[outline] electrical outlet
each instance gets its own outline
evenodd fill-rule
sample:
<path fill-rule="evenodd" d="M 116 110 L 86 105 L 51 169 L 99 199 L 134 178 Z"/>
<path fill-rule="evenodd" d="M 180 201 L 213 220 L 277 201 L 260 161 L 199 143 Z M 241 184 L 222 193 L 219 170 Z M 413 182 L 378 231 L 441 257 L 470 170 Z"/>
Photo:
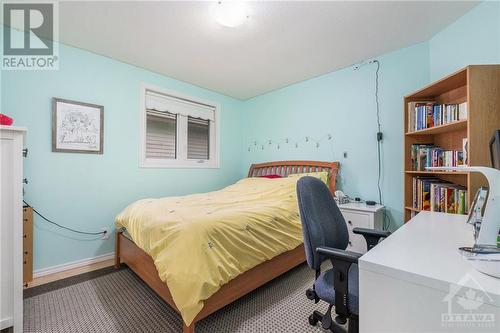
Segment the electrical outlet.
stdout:
<path fill-rule="evenodd" d="M 111 231 L 110 228 L 101 228 L 101 231 L 104 232 L 101 237 L 102 240 L 106 240 L 109 239 Z"/>

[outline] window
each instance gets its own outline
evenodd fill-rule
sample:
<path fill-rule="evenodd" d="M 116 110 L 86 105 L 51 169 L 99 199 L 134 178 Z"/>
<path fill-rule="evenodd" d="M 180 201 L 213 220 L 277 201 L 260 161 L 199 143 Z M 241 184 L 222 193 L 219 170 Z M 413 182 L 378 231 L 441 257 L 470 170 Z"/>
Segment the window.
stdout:
<path fill-rule="evenodd" d="M 188 159 L 209 160 L 209 120 L 199 119 L 188 117 L 188 144 L 187 149 Z"/>
<path fill-rule="evenodd" d="M 143 87 L 142 91 L 141 116 L 141 146 L 140 167 L 218 167 L 218 108 L 216 104 L 183 96 L 170 92 L 166 92 L 156 88 Z"/>
<path fill-rule="evenodd" d="M 176 129 L 177 119 L 176 115 L 166 112 L 160 112 L 153 110 L 147 110 L 146 111 L 147 122 L 146 126 L 147 130 L 146 135 L 146 159 L 175 159 L 177 150 L 176 145 Z"/>

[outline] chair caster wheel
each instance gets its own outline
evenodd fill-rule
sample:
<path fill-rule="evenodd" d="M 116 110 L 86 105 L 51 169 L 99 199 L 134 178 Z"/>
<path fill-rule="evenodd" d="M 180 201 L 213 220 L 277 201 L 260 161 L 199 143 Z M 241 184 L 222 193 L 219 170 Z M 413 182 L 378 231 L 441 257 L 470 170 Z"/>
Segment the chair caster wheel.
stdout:
<path fill-rule="evenodd" d="M 317 296 L 315 292 L 313 289 L 308 289 L 306 292 L 306 297 L 310 300 L 314 300 L 318 297 Z"/>
<path fill-rule="evenodd" d="M 347 322 L 347 318 L 344 317 L 339 315 L 340 316 L 336 316 L 335 319 L 336 322 L 341 325 L 345 325 Z"/>
<path fill-rule="evenodd" d="M 311 314 L 308 319 L 309 319 L 309 324 L 312 326 L 316 326 L 319 321 L 319 319 L 313 314 Z"/>

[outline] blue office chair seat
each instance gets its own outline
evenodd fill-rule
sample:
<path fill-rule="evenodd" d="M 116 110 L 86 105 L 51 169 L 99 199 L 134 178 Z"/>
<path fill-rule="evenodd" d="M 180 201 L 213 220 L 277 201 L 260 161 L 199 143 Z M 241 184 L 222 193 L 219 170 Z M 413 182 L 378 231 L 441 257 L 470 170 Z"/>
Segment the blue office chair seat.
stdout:
<path fill-rule="evenodd" d="M 335 304 L 335 292 L 333 284 L 334 280 L 334 268 L 333 268 L 326 271 L 322 272 L 314 284 L 316 293 L 319 298 L 331 304 Z M 348 287 L 347 306 L 349 310 L 353 313 L 357 315 L 359 314 L 359 293 L 358 270 L 358 265 L 354 264 L 350 266 L 348 276 Z"/>

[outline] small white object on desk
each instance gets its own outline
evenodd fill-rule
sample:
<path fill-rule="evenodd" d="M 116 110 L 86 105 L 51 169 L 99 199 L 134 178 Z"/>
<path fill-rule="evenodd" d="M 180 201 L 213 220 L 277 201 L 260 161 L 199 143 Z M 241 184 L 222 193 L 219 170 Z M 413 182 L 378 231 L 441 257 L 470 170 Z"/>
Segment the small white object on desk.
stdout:
<path fill-rule="evenodd" d="M 363 236 L 352 233 L 353 228 L 357 227 L 382 230 L 383 226 L 384 210 L 384 206 L 378 204 L 374 205 L 368 205 L 363 202 L 352 202 L 344 204 L 337 204 L 347 224 L 349 233 L 349 242 L 347 250 L 360 253 L 365 253 L 367 250 L 366 242 Z"/>
<path fill-rule="evenodd" d="M 500 320 L 500 280 L 477 271 L 459 252 L 458 247 L 474 244 L 472 226 L 466 223 L 467 216 L 434 212 L 421 212 L 403 226 L 359 259 L 360 332 L 452 332 L 463 331 L 498 332 Z"/>

